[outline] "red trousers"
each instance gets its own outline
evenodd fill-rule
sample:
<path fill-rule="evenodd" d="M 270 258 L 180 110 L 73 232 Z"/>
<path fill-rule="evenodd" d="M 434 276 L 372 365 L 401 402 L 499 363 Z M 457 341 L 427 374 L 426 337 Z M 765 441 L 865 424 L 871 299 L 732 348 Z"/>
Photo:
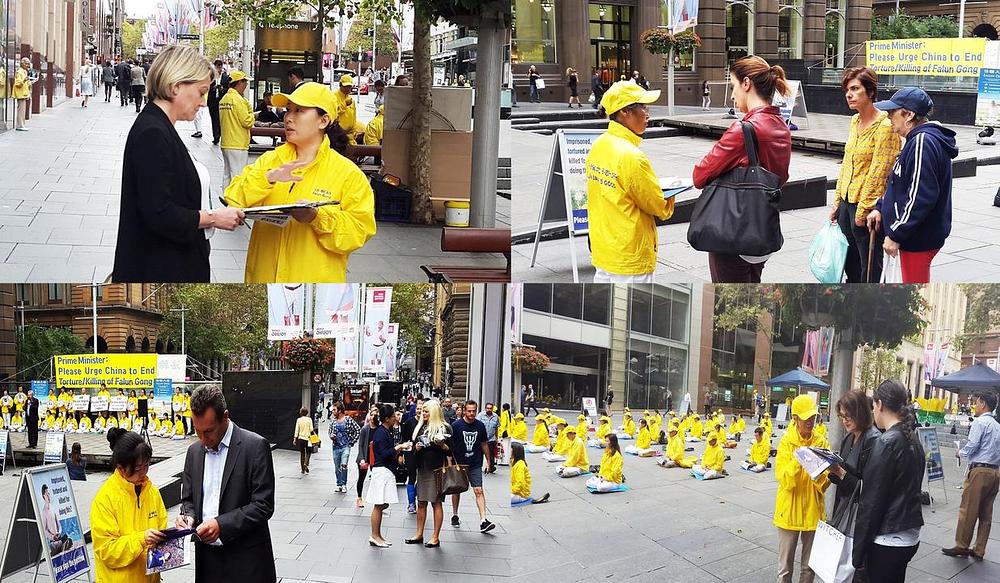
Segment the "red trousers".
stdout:
<path fill-rule="evenodd" d="M 930 266 L 933 259 L 939 251 L 939 248 L 934 250 L 915 252 L 899 251 L 900 264 L 902 275 L 902 282 L 908 284 L 929 283 L 930 279 Z"/>

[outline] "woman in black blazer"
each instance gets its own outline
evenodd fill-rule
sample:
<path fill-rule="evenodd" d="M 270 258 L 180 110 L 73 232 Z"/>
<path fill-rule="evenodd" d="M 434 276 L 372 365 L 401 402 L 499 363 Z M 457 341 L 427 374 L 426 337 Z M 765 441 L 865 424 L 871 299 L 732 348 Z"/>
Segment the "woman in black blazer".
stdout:
<path fill-rule="evenodd" d="M 177 120 L 193 120 L 202 104 L 212 78 L 212 65 L 191 46 L 170 46 L 155 58 L 147 80 L 148 102 L 131 128 L 125 148 L 118 236 L 112 280 L 116 282 L 210 282 L 209 239 L 213 228 L 232 230 L 243 224 L 244 216 L 242 210 L 228 207 L 202 211 L 203 200 L 207 201 L 209 173 L 206 168 L 192 158 L 174 127 Z"/>

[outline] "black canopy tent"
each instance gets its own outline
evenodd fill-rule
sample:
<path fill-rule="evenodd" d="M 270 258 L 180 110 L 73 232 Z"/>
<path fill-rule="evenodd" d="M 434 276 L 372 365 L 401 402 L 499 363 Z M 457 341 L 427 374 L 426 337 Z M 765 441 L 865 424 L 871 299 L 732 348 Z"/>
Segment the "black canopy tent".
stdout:
<path fill-rule="evenodd" d="M 1000 373 L 990 368 L 982 361 L 953 373 L 936 378 L 931 381 L 931 386 L 962 394 L 983 390 L 1000 391 Z"/>
<path fill-rule="evenodd" d="M 807 388 L 821 390 L 830 390 L 830 385 L 815 377 L 800 367 L 769 379 L 764 383 L 768 386 Z"/>

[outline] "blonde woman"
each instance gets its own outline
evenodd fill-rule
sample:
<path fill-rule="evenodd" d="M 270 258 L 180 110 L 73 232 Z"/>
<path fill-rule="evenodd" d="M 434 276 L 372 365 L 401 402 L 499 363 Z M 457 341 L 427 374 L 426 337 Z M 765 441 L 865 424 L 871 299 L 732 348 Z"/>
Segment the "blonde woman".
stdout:
<path fill-rule="evenodd" d="M 82 98 L 82 107 L 88 107 L 89 98 L 94 95 L 94 88 L 95 84 L 96 70 L 89 58 L 85 60 L 80 72 L 80 90 Z"/>
<path fill-rule="evenodd" d="M 193 46 L 169 46 L 155 58 L 145 84 L 149 102 L 132 125 L 125 145 L 119 226 L 112 279 L 117 282 L 210 282 L 209 240 L 214 228 L 233 230 L 244 222 L 243 210 L 233 208 L 211 208 L 209 201 L 210 176 L 208 168 L 193 158 L 173 126 L 178 120 L 191 121 L 195 117 L 209 88 L 213 73 L 211 65 Z"/>
<path fill-rule="evenodd" d="M 578 93 L 578 86 L 579 80 L 577 72 L 572 66 L 566 69 L 567 85 L 570 91 L 569 104 L 569 108 L 573 108 L 574 102 L 577 106 L 582 108 L 582 105 L 579 100 Z"/>
<path fill-rule="evenodd" d="M 414 430 L 413 440 L 417 470 L 416 490 L 418 503 L 417 514 L 417 532 L 413 537 L 405 540 L 405 544 L 423 544 L 428 548 L 435 548 L 441 545 L 439 537 L 443 522 L 443 497 L 436 475 L 437 471 L 444 466 L 447 458 L 450 454 L 451 427 L 445 422 L 440 402 L 434 398 L 423 403 L 422 415 Z M 424 543 L 424 528 L 428 503 L 432 504 L 434 529 L 430 540 Z"/>

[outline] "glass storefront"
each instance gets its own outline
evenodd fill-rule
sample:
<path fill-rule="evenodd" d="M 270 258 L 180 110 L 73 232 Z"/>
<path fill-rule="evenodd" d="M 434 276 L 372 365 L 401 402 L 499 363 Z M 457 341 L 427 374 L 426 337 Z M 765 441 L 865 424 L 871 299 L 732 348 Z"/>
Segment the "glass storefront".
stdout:
<path fill-rule="evenodd" d="M 625 402 L 630 408 L 667 410 L 681 401 L 685 389 L 687 374 L 690 305 L 690 292 L 657 285 L 634 285 L 629 287 L 628 321 L 629 332 L 626 368 Z"/>
<path fill-rule="evenodd" d="M 524 308 L 607 326 L 610 322 L 610 306 L 612 286 L 608 284 L 567 284 L 563 285 L 541 284 L 524 284 Z"/>
<path fill-rule="evenodd" d="M 802 4 L 802 0 L 790 0 L 790 4 L 784 5 L 779 8 L 778 21 L 778 58 L 783 59 L 800 59 L 802 51 Z"/>
<path fill-rule="evenodd" d="M 631 58 L 631 29 L 632 7 L 601 4 L 589 4 L 590 32 L 592 51 L 592 62 L 602 71 L 602 83 L 609 79 L 612 83 L 619 80 L 623 76 L 630 78 L 632 73 Z M 607 75 L 603 74 L 604 69 L 608 71 Z"/>
<path fill-rule="evenodd" d="M 532 345 L 549 357 L 551 362 L 549 369 L 537 374 L 522 373 L 521 384 L 535 384 L 537 406 L 558 409 L 580 410 L 582 406 L 582 398 L 586 396 L 602 398 L 607 382 L 609 351 L 604 348 L 534 336 L 525 335 L 523 340 L 525 344 Z M 578 287 L 566 285 L 557 287 Z"/>
<path fill-rule="evenodd" d="M 730 64 L 743 57 L 753 54 L 754 24 L 754 13 L 744 4 L 726 4 L 726 30 L 728 57 L 728 63 Z"/>
<path fill-rule="evenodd" d="M 556 0 L 514 0 L 512 16 L 512 34 L 511 57 L 512 63 L 556 63 L 555 15 L 556 11 Z"/>

